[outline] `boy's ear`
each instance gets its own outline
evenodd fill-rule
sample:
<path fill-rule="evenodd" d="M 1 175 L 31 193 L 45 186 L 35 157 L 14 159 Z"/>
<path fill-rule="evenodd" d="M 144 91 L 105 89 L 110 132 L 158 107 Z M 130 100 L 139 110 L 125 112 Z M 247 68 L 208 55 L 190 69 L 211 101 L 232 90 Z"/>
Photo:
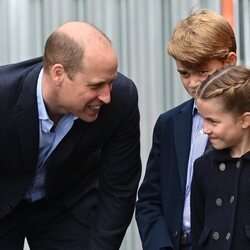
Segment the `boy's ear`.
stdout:
<path fill-rule="evenodd" d="M 228 55 L 227 59 L 225 60 L 224 65 L 236 65 L 237 61 L 237 54 L 234 52 L 230 52 Z"/>
<path fill-rule="evenodd" d="M 242 114 L 240 119 L 241 125 L 242 128 L 245 129 L 250 127 L 250 112 L 244 112 L 246 113 Z"/>

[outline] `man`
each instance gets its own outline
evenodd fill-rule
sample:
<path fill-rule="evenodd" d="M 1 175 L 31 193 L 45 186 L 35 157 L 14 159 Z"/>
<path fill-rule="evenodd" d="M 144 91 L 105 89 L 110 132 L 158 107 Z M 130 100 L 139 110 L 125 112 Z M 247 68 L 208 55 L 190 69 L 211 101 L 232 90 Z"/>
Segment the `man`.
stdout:
<path fill-rule="evenodd" d="M 58 28 L 46 41 L 44 57 L 0 67 L 0 96 L 2 104 L 0 108 L 1 157 L 0 174 L 0 249 L 9 250 L 21 250 L 26 236 L 29 245 L 32 250 L 105 250 L 118 249 L 132 217 L 137 189 L 141 171 L 139 133 L 139 116 L 137 91 L 134 82 L 117 72 L 117 57 L 110 40 L 100 31 L 92 25 L 81 22 L 69 22 Z"/>
<path fill-rule="evenodd" d="M 184 250 L 191 249 L 190 199 L 190 194 L 193 166 L 193 160 L 204 153 L 207 142 L 207 137 L 199 132 L 202 130 L 202 120 L 197 110 L 195 102 L 196 90 L 201 82 L 218 69 L 228 64 L 237 64 L 235 35 L 229 23 L 222 16 L 215 12 L 207 10 L 201 10 L 192 14 L 179 22 L 168 45 L 168 52 L 174 59 L 183 85 L 192 98 L 176 107 L 160 115 L 154 129 L 153 138 L 153 144 L 149 157 L 146 171 L 144 179 L 139 191 L 139 197 L 136 208 L 136 218 L 144 250 L 167 250 L 172 249 L 177 250 L 181 249 Z"/>

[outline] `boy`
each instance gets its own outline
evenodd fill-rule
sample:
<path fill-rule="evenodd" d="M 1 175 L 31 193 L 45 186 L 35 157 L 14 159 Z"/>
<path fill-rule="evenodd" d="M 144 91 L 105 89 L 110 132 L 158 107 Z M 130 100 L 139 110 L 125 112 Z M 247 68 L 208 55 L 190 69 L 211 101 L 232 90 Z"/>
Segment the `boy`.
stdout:
<path fill-rule="evenodd" d="M 234 33 L 229 23 L 220 15 L 215 12 L 208 10 L 201 10 L 195 12 L 185 19 L 180 21 L 174 31 L 171 39 L 167 47 L 168 53 L 175 61 L 183 86 L 192 98 L 176 107 L 160 115 L 154 129 L 152 146 L 147 165 L 145 176 L 142 184 L 139 190 L 139 197 L 136 207 L 136 218 L 144 250 L 191 249 L 190 198 L 190 190 L 192 175 L 193 162 L 196 158 L 204 153 L 207 142 L 207 136 L 199 134 L 202 127 L 202 120 L 196 108 L 195 99 L 196 90 L 200 83 L 217 70 L 228 64 L 232 65 L 236 64 L 237 59 L 236 50 L 236 42 Z"/>

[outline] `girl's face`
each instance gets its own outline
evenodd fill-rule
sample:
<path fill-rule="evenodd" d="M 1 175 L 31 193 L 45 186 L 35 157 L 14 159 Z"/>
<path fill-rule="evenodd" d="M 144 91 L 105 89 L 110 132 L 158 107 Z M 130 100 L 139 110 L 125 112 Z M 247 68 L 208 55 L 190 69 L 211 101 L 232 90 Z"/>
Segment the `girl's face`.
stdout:
<path fill-rule="evenodd" d="M 249 133 L 247 129 L 244 128 L 242 121 L 242 115 L 239 116 L 232 112 L 225 111 L 223 103 L 222 97 L 217 97 L 207 100 L 197 99 L 197 106 L 200 113 L 203 119 L 203 133 L 207 134 L 214 148 L 218 149 L 231 148 L 231 154 L 235 156 L 239 156 L 243 154 L 243 151 L 248 150 L 250 149 L 246 149 L 246 144 L 248 148 L 248 144 L 246 141 L 246 133 Z"/>

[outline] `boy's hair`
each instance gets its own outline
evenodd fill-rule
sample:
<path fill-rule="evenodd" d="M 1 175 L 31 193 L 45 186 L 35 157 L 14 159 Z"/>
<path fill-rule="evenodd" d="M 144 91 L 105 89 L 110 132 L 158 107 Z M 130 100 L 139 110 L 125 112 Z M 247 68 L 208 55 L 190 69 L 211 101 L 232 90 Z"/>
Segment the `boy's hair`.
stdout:
<path fill-rule="evenodd" d="M 167 50 L 170 56 L 188 68 L 194 68 L 204 63 L 209 60 L 214 60 L 214 59 L 222 61 L 225 60 L 230 52 L 236 52 L 236 41 L 234 32 L 228 21 L 221 15 L 211 10 L 203 9 L 195 12 L 186 18 L 180 21 L 175 28 L 170 41 L 167 46 Z"/>
<path fill-rule="evenodd" d="M 228 66 L 216 71 L 214 74 L 209 76 L 206 80 L 202 82 L 198 88 L 196 96 L 197 96 L 197 99 L 206 100 L 211 99 L 217 97 L 221 97 L 223 101 L 224 109 L 226 111 L 232 112 L 238 114 L 242 114 L 245 112 L 250 112 L 250 69 L 242 66 Z"/>

